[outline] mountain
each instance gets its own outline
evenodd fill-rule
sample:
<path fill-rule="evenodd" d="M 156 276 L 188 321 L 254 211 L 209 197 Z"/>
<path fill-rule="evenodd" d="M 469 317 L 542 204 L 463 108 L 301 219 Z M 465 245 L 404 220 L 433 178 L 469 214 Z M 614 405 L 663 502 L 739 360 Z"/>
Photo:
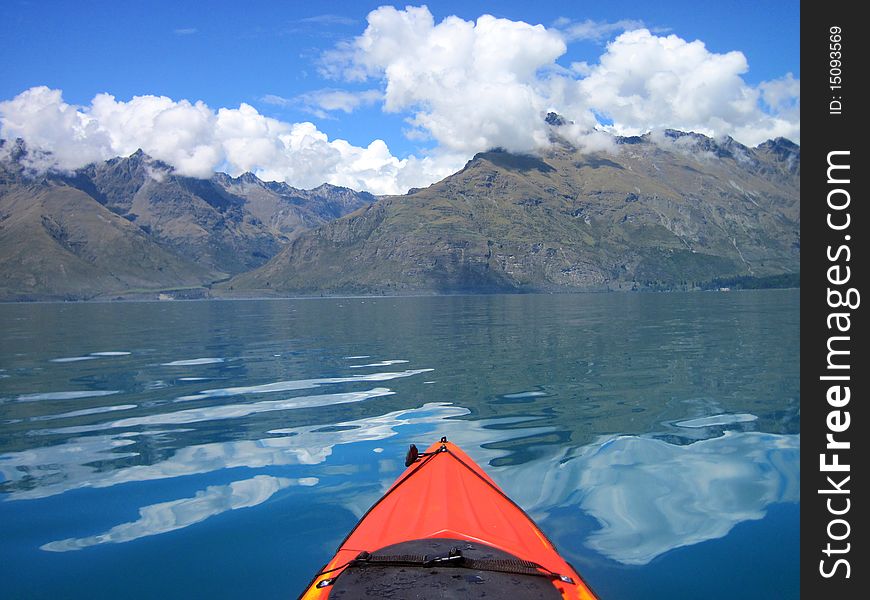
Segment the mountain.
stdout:
<path fill-rule="evenodd" d="M 477 154 L 461 171 L 424 189 L 401 196 L 386 197 L 347 216 L 300 235 L 267 264 L 220 285 L 226 290 L 281 294 L 334 293 L 396 293 L 661 289 L 689 288 L 726 277 L 762 277 L 800 272 L 800 147 L 781 138 L 750 149 L 730 138 L 716 140 L 697 134 L 667 130 L 663 134 L 616 138 L 615 151 L 582 152 L 561 138 L 541 156 L 519 155 L 497 150 Z M 553 118 L 554 132 L 566 122 Z"/>
<path fill-rule="evenodd" d="M 113 212 L 133 222 L 164 247 L 222 274 L 234 274 L 260 266 L 277 253 L 285 243 L 303 231 L 353 211 L 375 200 L 372 195 L 326 184 L 310 191 L 299 190 L 282 183 L 265 183 L 249 172 L 235 179 L 221 172 L 206 180 L 175 175 L 168 165 L 150 158 L 140 150 L 129 157 L 113 159 L 86 167 L 66 179 L 67 183 L 88 193 Z"/>
<path fill-rule="evenodd" d="M 113 213 L 79 190 L 47 180 L 29 181 L 0 164 L 0 300 L 42 300 L 85 299 L 107 294 L 144 289 L 174 289 L 198 286 L 214 277 L 207 269 L 161 248 L 131 222 Z"/>
<path fill-rule="evenodd" d="M 235 179 L 221 172 L 206 181 L 177 175 L 168 166 L 139 151 L 130 156 L 88 166 L 73 173 L 32 173 L 26 167 L 28 150 L 21 141 L 0 143 L 0 219 L 0 300 L 55 299 L 82 299 L 163 291 L 197 296 L 214 281 L 263 265 L 287 243 L 303 232 L 375 201 L 372 195 L 326 184 L 312 190 L 298 190 L 282 183 L 265 183 L 249 172 Z"/>
<path fill-rule="evenodd" d="M 264 182 L 251 173 L 246 173 L 235 179 L 223 173 L 217 173 L 212 181 L 227 193 L 245 199 L 247 210 L 267 226 L 270 231 L 283 240 L 290 240 L 303 232 L 350 213 L 375 201 L 375 197 L 367 192 L 359 192 L 346 188 L 327 184 L 323 184 L 311 190 L 301 190 L 280 182 Z"/>

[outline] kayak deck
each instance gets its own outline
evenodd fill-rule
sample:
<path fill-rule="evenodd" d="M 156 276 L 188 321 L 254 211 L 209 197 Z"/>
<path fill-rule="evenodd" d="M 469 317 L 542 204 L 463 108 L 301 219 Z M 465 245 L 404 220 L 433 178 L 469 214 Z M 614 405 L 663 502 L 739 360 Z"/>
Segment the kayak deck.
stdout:
<path fill-rule="evenodd" d="M 375 598 L 437 598 L 441 600 L 468 600 L 502 598 L 514 600 L 560 600 L 564 597 L 552 584 L 550 578 L 537 573 L 530 563 L 525 563 L 516 557 L 484 545 L 443 538 L 432 538 L 401 543 L 381 549 L 369 559 L 350 566 L 335 580 L 329 599 L 360 600 Z M 449 566 L 456 557 L 463 561 L 461 568 Z M 427 563 L 435 566 L 422 567 Z"/>
<path fill-rule="evenodd" d="M 511 501 L 490 477 L 456 445 L 442 438 L 410 465 L 383 496 L 367 512 L 340 546 L 334 557 L 313 580 L 301 597 L 305 600 L 332 598 L 441 598 L 510 597 L 515 600 L 526 598 L 567 598 L 594 600 L 595 596 L 572 567 L 560 556 L 551 542 L 521 508 Z M 413 595 L 401 595 L 400 589 L 413 590 Z M 459 588 L 465 589 L 457 595 L 444 595 Z M 500 585 L 507 586 L 501 593 L 495 589 Z M 520 589 L 526 589 L 532 595 L 523 595 Z M 428 580 L 430 595 L 423 580 Z"/>

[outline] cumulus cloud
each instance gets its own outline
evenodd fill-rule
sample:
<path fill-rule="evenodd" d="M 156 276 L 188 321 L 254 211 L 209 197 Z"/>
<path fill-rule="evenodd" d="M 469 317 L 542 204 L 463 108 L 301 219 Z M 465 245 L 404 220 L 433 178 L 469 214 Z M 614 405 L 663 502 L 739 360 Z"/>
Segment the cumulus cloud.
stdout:
<path fill-rule="evenodd" d="M 495 146 L 524 152 L 548 144 L 547 128 L 541 116 L 548 109 L 547 78 L 539 72 L 554 65 L 556 59 L 566 51 L 566 45 L 560 34 L 544 27 L 485 15 L 473 22 L 450 16 L 436 25 L 427 7 L 410 7 L 400 10 L 387 6 L 370 12 L 365 32 L 351 42 L 341 45 L 324 57 L 323 74 L 355 80 L 373 77 L 385 80 L 384 110 L 395 113 L 410 112 L 409 122 L 418 138 L 422 133 L 434 139 L 440 147 L 469 154 Z"/>
<path fill-rule="evenodd" d="M 777 115 L 789 124 L 800 122 L 800 80 L 794 78 L 793 74 L 789 72 L 782 78 L 764 82 L 759 85 L 762 102 L 768 107 L 769 111 Z"/>
<path fill-rule="evenodd" d="M 749 68 L 745 55 L 737 51 L 720 54 L 710 52 L 701 41 L 688 42 L 675 35 L 657 36 L 644 29 L 624 33 L 608 44 L 606 52 L 586 77 L 578 82 L 581 95 L 590 106 L 613 121 L 612 130 L 620 134 L 635 135 L 657 128 L 673 128 L 693 131 L 713 136 L 730 135 L 751 146 L 780 135 L 799 140 L 799 122 L 796 115 L 777 112 L 788 93 L 799 94 L 799 81 L 792 86 L 769 84 L 768 96 L 776 99 L 777 106 L 767 105 L 774 112 L 767 112 L 760 106 L 765 83 L 757 88 L 749 85 L 741 77 Z"/>
<path fill-rule="evenodd" d="M 36 86 L 0 104 L 0 137 L 10 139 L 23 138 L 29 147 L 43 151 L 30 153 L 30 167 L 39 170 L 51 169 L 72 170 L 96 161 L 131 154 L 140 148 L 153 157 L 170 164 L 179 174 L 207 179 L 216 170 L 223 170 L 235 176 L 249 170 L 263 179 L 283 181 L 295 186 L 309 188 L 326 182 L 381 194 L 404 193 L 409 187 L 426 185 L 451 173 L 462 165 L 463 157 L 446 153 L 420 158 L 397 159 L 382 140 L 375 140 L 366 147 L 357 147 L 343 140 L 331 140 L 311 122 L 288 123 L 264 116 L 248 104 L 215 110 L 202 103 L 155 96 L 138 96 L 125 103 L 107 94 L 98 94 L 88 106 L 74 106 L 64 102 L 61 91 Z"/>
<path fill-rule="evenodd" d="M 386 5 L 371 12 L 363 35 L 338 45 L 323 57 L 321 73 L 327 77 L 357 81 L 380 78 L 384 87 L 384 110 L 409 114 L 410 134 L 417 138 L 428 136 L 447 149 L 469 153 L 496 146 L 518 151 L 530 151 L 548 144 L 548 132 L 540 116 L 550 109 L 566 116 L 586 133 L 601 127 L 599 115 L 612 133 L 632 135 L 663 127 L 692 130 L 714 136 L 731 135 L 750 146 L 779 135 L 799 141 L 799 113 L 793 109 L 799 99 L 799 81 L 790 76 L 752 87 L 743 78 L 749 67 L 745 56 L 736 50 L 722 54 L 710 52 L 701 41 L 687 41 L 675 35 L 661 36 L 641 27 L 638 21 L 599 22 L 558 20 L 552 29 L 485 15 L 473 22 L 450 16 L 436 24 L 427 7 L 408 7 L 402 11 Z M 600 40 L 625 30 L 608 44 L 597 64 L 575 63 L 566 69 L 557 63 L 572 40 Z"/>

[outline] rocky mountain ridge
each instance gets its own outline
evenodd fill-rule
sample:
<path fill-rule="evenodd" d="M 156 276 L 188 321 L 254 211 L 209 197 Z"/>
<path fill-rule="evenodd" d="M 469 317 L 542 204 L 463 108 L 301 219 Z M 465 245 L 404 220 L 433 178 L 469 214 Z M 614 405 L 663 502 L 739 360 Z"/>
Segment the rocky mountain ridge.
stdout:
<path fill-rule="evenodd" d="M 263 182 L 250 172 L 234 178 L 221 172 L 206 180 L 177 176 L 169 166 L 140 152 L 87 166 L 73 173 L 36 173 L 28 171 L 24 143 L 5 141 L 0 164 L 0 300 L 55 299 L 82 299 L 134 294 L 150 290 L 188 290 L 187 294 L 202 295 L 204 286 L 265 264 L 287 243 L 302 232 L 353 211 L 376 200 L 371 194 L 325 184 L 312 190 L 300 190 L 279 182 Z"/>
<path fill-rule="evenodd" d="M 800 261 L 800 147 L 781 138 L 750 149 L 730 138 L 715 140 L 699 134 L 668 130 L 654 135 L 615 138 L 615 150 L 584 153 L 556 134 L 554 147 L 538 156 L 492 151 L 477 154 L 461 171 L 435 184 L 405 196 L 381 198 L 370 206 L 297 237 L 266 265 L 221 284 L 227 290 L 279 294 L 353 294 L 692 289 L 716 279 L 798 274 Z M 566 123 L 552 118 L 555 131 Z"/>

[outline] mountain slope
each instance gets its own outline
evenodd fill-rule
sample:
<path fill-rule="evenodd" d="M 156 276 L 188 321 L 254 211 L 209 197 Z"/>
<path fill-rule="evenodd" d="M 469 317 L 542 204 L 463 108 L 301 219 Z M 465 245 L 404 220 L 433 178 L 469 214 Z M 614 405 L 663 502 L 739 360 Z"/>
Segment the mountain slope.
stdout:
<path fill-rule="evenodd" d="M 323 184 L 311 190 L 301 190 L 280 182 L 264 182 L 251 173 L 246 173 L 236 178 L 218 172 L 212 181 L 227 193 L 245 199 L 245 209 L 263 223 L 273 234 L 286 241 L 295 237 L 303 232 L 350 213 L 375 201 L 375 197 L 367 192 L 361 192 L 338 186 Z"/>
<path fill-rule="evenodd" d="M 214 275 L 205 268 L 162 249 L 133 224 L 109 211 L 80 190 L 47 182 L 28 184 L 0 184 L 0 300 L 86 299 L 143 289 L 161 289 L 198 286 L 213 279 Z"/>
<path fill-rule="evenodd" d="M 700 135 L 669 131 L 655 140 L 650 136 L 619 139 L 618 153 L 582 153 L 563 142 L 541 157 L 515 155 L 497 151 L 478 154 L 461 171 L 432 186 L 405 196 L 384 198 L 370 206 L 298 237 L 270 262 L 223 285 L 234 290 L 268 290 L 274 293 L 364 293 L 622 289 L 686 287 L 718 277 L 743 275 L 760 276 L 798 271 L 800 250 L 799 147 L 781 138 L 751 149 L 729 139 L 718 142 Z"/>

